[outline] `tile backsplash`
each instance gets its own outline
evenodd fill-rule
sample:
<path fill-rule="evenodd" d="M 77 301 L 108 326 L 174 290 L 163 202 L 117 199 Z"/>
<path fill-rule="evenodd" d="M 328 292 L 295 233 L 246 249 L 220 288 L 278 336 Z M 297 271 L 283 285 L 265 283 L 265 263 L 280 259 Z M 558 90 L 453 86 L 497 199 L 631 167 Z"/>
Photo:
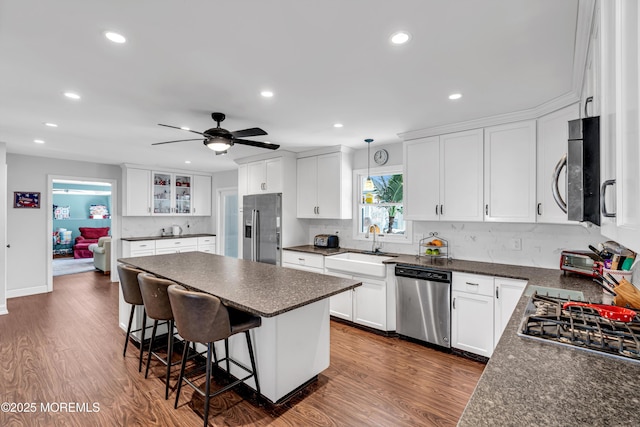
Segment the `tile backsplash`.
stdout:
<path fill-rule="evenodd" d="M 560 252 L 564 249 L 586 249 L 589 244 L 595 245 L 605 239 L 600 234 L 600 229 L 594 226 L 542 224 L 481 223 L 425 222 L 413 222 L 413 236 L 421 236 L 428 237 L 430 232 L 437 232 L 439 236 L 448 240 L 452 257 L 458 259 L 559 269 Z M 314 220 L 307 220 L 309 231 L 309 242 L 313 241 L 313 236 L 317 234 L 338 234 L 341 247 L 367 250 L 371 248 L 371 242 L 353 239 L 352 220 L 326 220 L 321 223 Z M 383 251 L 417 255 L 418 240 L 410 244 L 384 243 Z M 517 242 L 521 246 L 519 250 L 513 249 Z"/>

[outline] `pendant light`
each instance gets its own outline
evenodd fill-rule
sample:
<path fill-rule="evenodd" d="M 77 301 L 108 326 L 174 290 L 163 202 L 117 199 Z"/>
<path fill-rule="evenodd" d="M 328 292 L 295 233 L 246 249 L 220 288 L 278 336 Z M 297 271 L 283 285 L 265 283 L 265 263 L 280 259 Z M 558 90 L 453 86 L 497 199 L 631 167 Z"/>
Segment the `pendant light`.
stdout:
<path fill-rule="evenodd" d="M 367 179 L 365 182 L 364 187 L 364 191 L 372 191 L 375 189 L 374 184 L 370 176 L 370 145 L 374 140 L 369 138 L 364 140 L 367 144 L 368 149 L 367 154 Z"/>

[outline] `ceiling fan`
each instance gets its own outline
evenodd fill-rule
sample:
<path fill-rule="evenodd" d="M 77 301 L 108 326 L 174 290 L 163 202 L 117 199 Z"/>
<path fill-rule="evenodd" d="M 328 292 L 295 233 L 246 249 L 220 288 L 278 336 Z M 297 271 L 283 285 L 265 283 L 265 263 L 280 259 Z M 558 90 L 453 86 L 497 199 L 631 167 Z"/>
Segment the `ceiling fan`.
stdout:
<path fill-rule="evenodd" d="M 225 120 L 225 114 L 219 112 L 215 112 L 211 114 L 212 119 L 217 122 L 217 127 L 201 132 L 170 125 L 162 124 L 158 124 L 161 126 L 184 130 L 204 136 L 203 144 L 217 153 L 215 155 L 226 154 L 227 150 L 235 144 L 239 144 L 274 150 L 278 149 L 280 146 L 276 144 L 248 140 L 239 138 L 263 135 L 267 135 L 267 132 L 260 128 L 250 128 L 231 132 L 220 127 L 220 123 Z M 151 145 L 158 145 L 178 142 L 202 140 L 202 138 L 186 139 L 154 143 Z"/>

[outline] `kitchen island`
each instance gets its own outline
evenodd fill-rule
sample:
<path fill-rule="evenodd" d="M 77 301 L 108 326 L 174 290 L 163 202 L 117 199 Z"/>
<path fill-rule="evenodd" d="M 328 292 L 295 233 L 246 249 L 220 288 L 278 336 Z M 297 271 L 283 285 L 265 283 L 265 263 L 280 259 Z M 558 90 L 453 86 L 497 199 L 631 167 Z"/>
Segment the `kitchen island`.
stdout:
<path fill-rule="evenodd" d="M 262 317 L 262 326 L 252 330 L 259 380 L 263 396 L 275 403 L 286 400 L 292 393 L 316 379 L 318 374 L 328 368 L 330 351 L 329 297 L 354 288 L 362 284 L 357 281 L 329 276 L 200 252 L 181 253 L 140 257 L 122 258 L 118 261 L 173 281 L 193 290 L 204 292 L 219 297 L 224 304 Z M 231 356 L 242 363 L 250 364 L 244 337 L 232 336 L 229 341 Z M 238 377 L 243 373 L 232 365 L 231 373 Z M 222 345 L 217 351 L 224 353 Z M 251 379 L 248 384 L 255 387 Z"/>

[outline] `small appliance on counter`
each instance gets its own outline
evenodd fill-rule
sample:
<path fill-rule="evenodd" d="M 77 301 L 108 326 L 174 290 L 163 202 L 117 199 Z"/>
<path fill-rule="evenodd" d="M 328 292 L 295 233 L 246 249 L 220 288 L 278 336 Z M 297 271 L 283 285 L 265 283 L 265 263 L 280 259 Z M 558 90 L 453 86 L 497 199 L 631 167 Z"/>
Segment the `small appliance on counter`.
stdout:
<path fill-rule="evenodd" d="M 597 277 L 599 272 L 597 263 L 598 259 L 597 255 L 589 251 L 579 250 L 564 250 L 561 252 L 560 269 L 565 272 L 571 272 L 582 275 L 592 277 Z"/>
<path fill-rule="evenodd" d="M 314 237 L 314 247 L 331 248 L 339 248 L 339 239 L 337 235 L 319 234 Z"/>

